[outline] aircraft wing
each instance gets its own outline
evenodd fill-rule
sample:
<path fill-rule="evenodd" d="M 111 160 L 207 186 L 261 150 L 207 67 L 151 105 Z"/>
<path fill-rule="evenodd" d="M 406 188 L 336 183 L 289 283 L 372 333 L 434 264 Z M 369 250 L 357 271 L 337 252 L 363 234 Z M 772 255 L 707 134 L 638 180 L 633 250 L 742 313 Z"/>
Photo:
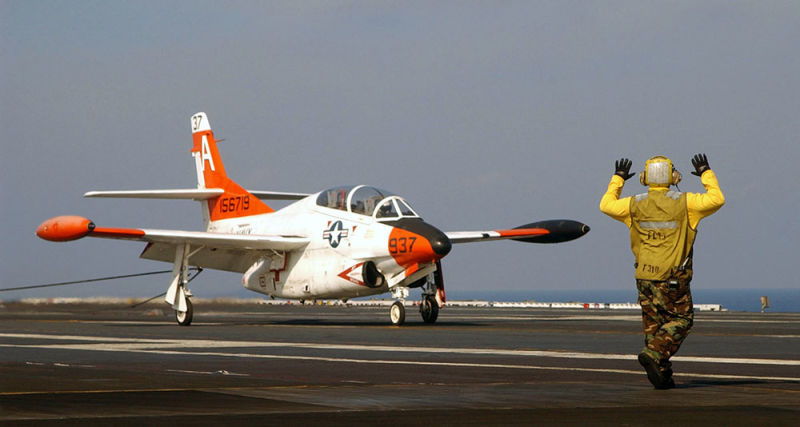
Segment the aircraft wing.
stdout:
<path fill-rule="evenodd" d="M 190 244 L 191 265 L 207 268 L 243 273 L 260 258 L 273 251 L 287 251 L 303 247 L 309 242 L 307 238 L 292 236 L 244 235 L 189 231 L 142 229 L 120 229 L 96 227 L 88 236 L 93 237 L 129 240 L 139 240 L 149 242 L 139 258 L 166 262 L 170 263 L 174 262 L 177 247 L 186 243 Z"/>
<path fill-rule="evenodd" d="M 92 237 L 143 241 L 154 243 L 179 244 L 188 243 L 193 246 L 201 246 L 218 249 L 261 250 L 275 250 L 284 251 L 299 248 L 307 244 L 310 240 L 304 237 L 292 236 L 248 235 L 193 231 L 146 229 L 131 229 L 96 227 L 86 235 Z"/>
<path fill-rule="evenodd" d="M 221 188 L 196 189 L 167 189 L 104 191 L 90 191 L 84 194 L 84 197 L 130 198 L 161 199 L 178 199 L 205 200 L 220 196 L 226 192 Z M 311 195 L 304 193 L 281 192 L 267 191 L 247 191 L 259 199 L 272 200 L 299 200 Z"/>
<path fill-rule="evenodd" d="M 192 264 L 204 267 L 243 272 L 254 262 L 251 258 L 257 258 L 270 251 L 288 251 L 300 248 L 308 244 L 310 239 L 301 236 L 263 235 L 247 235 L 194 231 L 98 227 L 87 218 L 75 216 L 62 216 L 47 220 L 40 225 L 36 233 L 40 238 L 53 241 L 66 241 L 89 237 L 142 241 L 149 243 L 142 254 L 142 258 L 173 262 L 177 245 L 190 244 L 190 250 L 198 252 L 192 257 Z"/>
<path fill-rule="evenodd" d="M 480 231 L 458 231 L 445 233 L 452 243 L 464 243 L 482 241 L 488 241 L 508 239 L 531 243 L 558 243 L 576 239 L 589 232 L 589 226 L 574 220 L 557 219 L 541 221 L 524 225 L 513 229 Z"/>
<path fill-rule="evenodd" d="M 452 243 L 464 243 L 480 241 L 490 241 L 507 239 L 530 238 L 549 234 L 549 230 L 538 228 L 531 228 L 529 229 L 495 230 L 481 231 L 465 231 L 447 232 L 445 233 Z"/>

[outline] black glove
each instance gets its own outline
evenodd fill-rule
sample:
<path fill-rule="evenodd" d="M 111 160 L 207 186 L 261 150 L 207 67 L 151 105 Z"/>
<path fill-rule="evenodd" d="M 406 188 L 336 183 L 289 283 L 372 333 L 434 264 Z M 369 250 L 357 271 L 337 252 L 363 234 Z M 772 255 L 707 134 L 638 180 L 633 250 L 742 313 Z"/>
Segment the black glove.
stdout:
<path fill-rule="evenodd" d="M 615 162 L 615 175 L 622 177 L 625 181 L 635 175 L 635 173 L 630 173 L 630 169 L 632 165 L 632 161 L 626 158 L 623 158 Z"/>
<path fill-rule="evenodd" d="M 701 176 L 705 171 L 710 170 L 710 168 L 706 154 L 696 154 L 691 160 L 695 170 L 692 174 L 697 176 Z"/>

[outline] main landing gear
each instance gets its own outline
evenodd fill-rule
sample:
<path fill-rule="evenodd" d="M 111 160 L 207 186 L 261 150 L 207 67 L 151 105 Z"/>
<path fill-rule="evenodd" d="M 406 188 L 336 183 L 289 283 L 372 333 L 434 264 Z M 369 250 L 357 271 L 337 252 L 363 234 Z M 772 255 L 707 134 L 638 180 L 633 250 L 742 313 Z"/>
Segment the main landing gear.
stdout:
<path fill-rule="evenodd" d="M 193 309 L 191 301 L 188 297 L 185 301 L 186 303 L 186 311 L 182 311 L 174 310 L 177 323 L 181 326 L 188 326 L 191 324 L 193 316 Z"/>
<path fill-rule="evenodd" d="M 436 269 L 427 279 L 423 286 L 422 299 L 420 306 L 420 313 L 424 322 L 430 324 L 435 323 L 438 317 L 439 312 L 439 308 L 443 305 L 445 300 L 444 285 L 441 265 L 440 261 L 436 261 Z"/>
<path fill-rule="evenodd" d="M 435 323 L 438 317 L 439 309 L 438 303 L 434 297 L 427 295 L 423 295 L 423 298 L 420 304 L 420 313 L 424 322 L 430 324 Z"/>
<path fill-rule="evenodd" d="M 190 326 L 193 316 L 193 308 L 190 299 L 192 295 L 187 286 L 190 281 L 197 277 L 202 270 L 200 267 L 196 267 L 196 272 L 192 277 L 188 277 L 189 265 L 189 259 L 192 254 L 198 251 L 190 252 L 190 245 L 187 243 L 176 246 L 175 262 L 172 273 L 172 277 L 169 288 L 165 294 L 165 302 L 171 305 L 175 313 L 176 322 L 181 326 Z"/>

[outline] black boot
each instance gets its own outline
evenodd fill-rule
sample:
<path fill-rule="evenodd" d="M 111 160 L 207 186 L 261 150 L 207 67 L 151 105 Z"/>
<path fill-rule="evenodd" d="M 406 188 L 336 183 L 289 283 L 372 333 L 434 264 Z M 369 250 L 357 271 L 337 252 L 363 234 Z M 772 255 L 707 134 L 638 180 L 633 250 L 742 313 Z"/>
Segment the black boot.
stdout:
<path fill-rule="evenodd" d="M 647 372 L 648 379 L 656 389 L 667 389 L 674 388 L 675 386 L 671 373 L 671 368 L 667 371 L 663 370 L 659 362 L 646 353 L 643 352 L 638 355 L 638 360 L 640 364 Z"/>

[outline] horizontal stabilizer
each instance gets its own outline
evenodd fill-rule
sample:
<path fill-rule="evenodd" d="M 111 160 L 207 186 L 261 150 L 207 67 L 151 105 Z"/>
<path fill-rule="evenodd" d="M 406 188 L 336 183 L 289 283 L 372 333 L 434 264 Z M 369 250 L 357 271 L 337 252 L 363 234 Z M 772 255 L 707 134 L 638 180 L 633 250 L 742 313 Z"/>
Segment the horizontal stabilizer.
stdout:
<path fill-rule="evenodd" d="M 152 190 L 107 191 L 91 191 L 84 194 L 84 197 L 130 198 L 165 199 L 179 199 L 202 200 L 207 200 L 222 195 L 225 191 L 220 188 L 210 188 L 208 189 L 174 189 Z"/>
<path fill-rule="evenodd" d="M 151 190 L 133 190 L 111 191 L 91 191 L 84 194 L 84 197 L 128 198 L 161 199 L 173 199 L 206 200 L 221 196 L 224 192 L 223 188 L 208 188 L 206 189 L 173 189 Z M 268 200 L 300 200 L 310 195 L 306 193 L 278 192 L 262 191 L 247 191 L 259 199 Z"/>

